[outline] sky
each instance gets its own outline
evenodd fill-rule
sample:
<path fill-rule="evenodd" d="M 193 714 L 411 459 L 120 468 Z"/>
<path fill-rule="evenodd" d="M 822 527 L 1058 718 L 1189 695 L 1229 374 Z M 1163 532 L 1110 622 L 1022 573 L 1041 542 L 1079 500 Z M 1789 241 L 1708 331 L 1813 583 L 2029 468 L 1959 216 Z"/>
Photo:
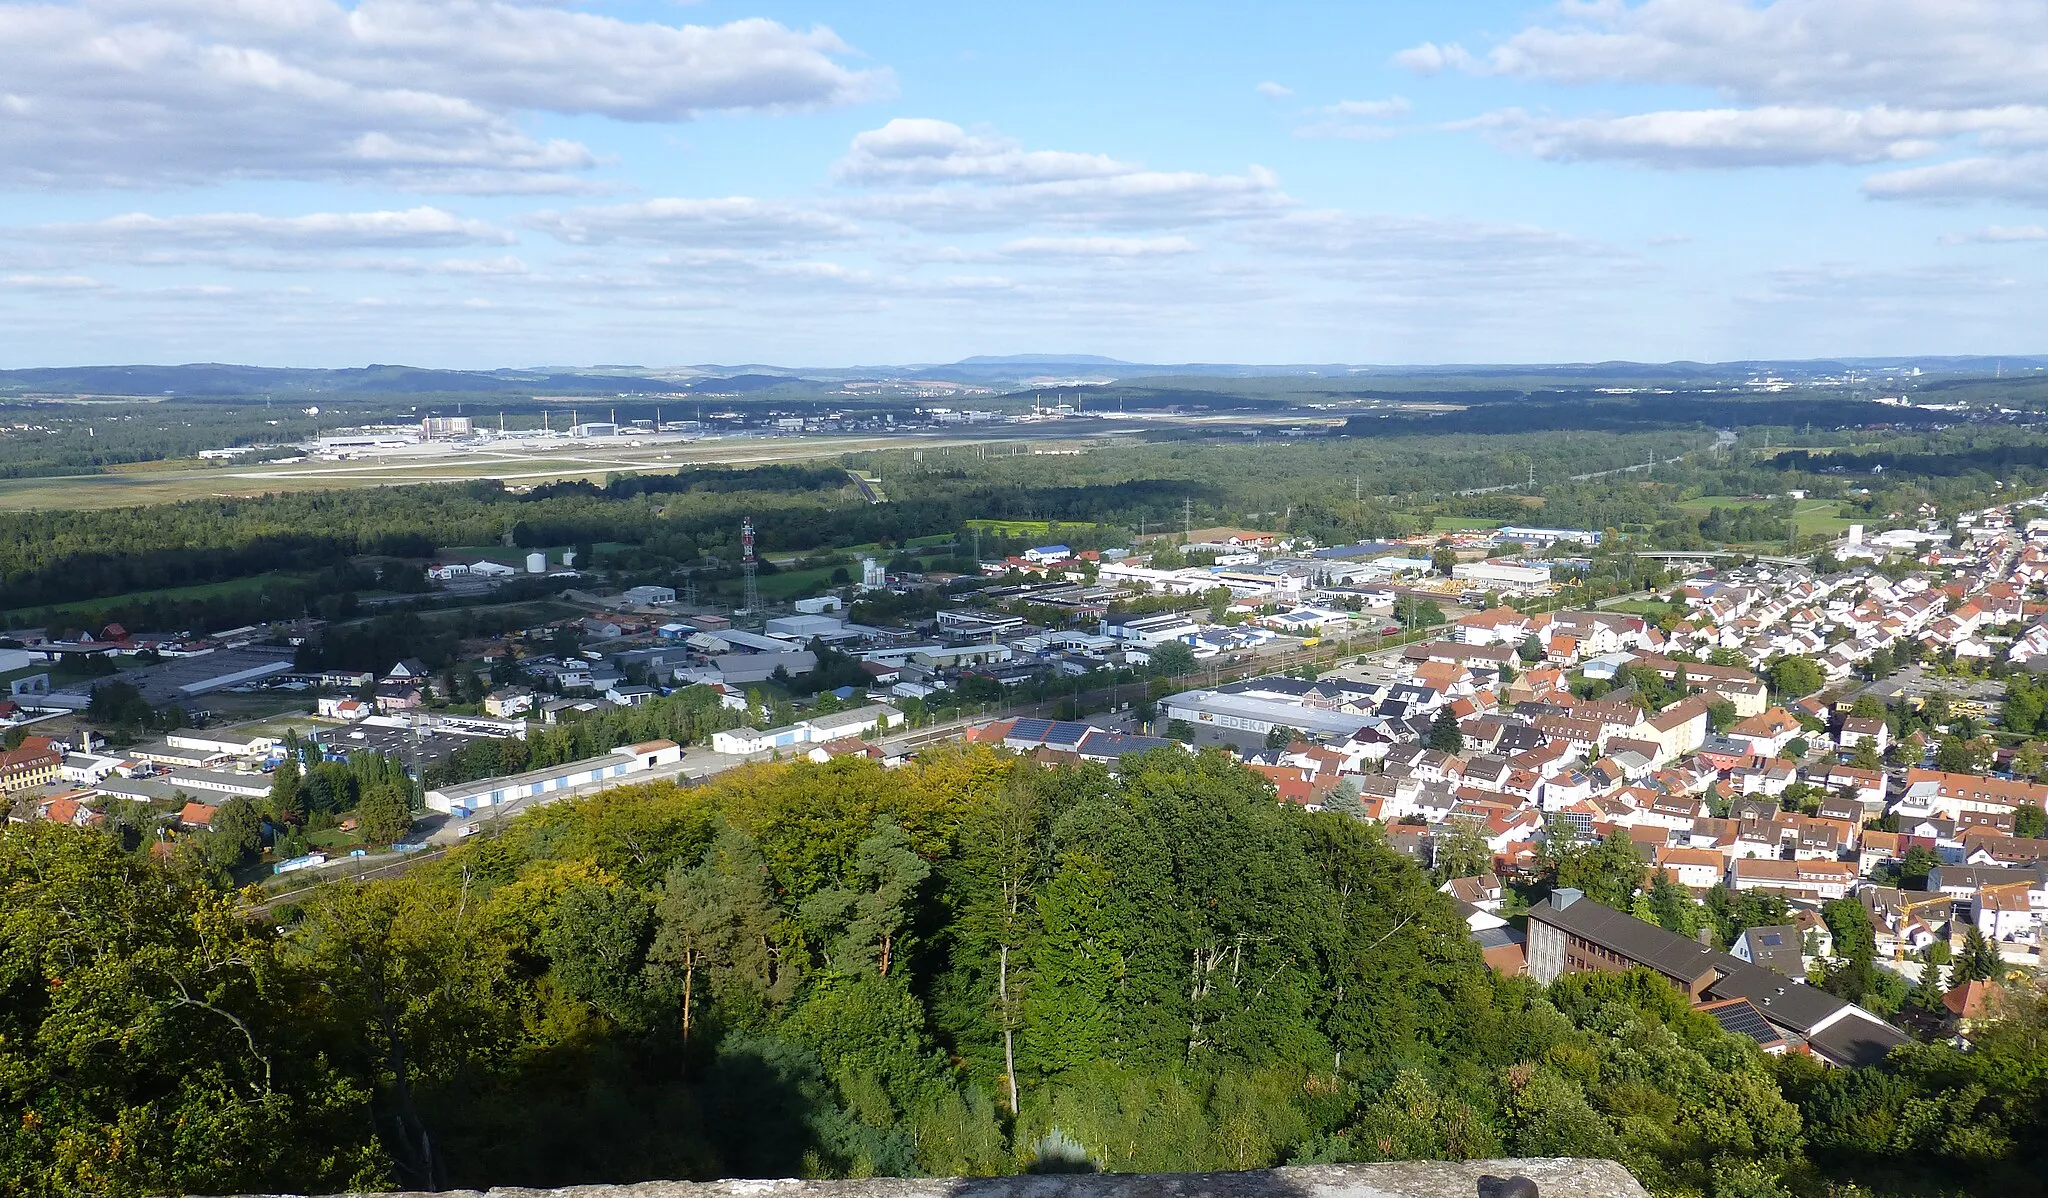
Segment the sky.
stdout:
<path fill-rule="evenodd" d="M 1033 0 L 1032 4 L 617 0 L 0 0 L 0 366 L 209 361 L 310 366 L 840 365 L 941 362 L 977 354 L 1094 354 L 1145 362 L 1530 362 L 2048 352 L 2048 4 L 2037 0 L 1564 0 L 1559 4 Z"/>

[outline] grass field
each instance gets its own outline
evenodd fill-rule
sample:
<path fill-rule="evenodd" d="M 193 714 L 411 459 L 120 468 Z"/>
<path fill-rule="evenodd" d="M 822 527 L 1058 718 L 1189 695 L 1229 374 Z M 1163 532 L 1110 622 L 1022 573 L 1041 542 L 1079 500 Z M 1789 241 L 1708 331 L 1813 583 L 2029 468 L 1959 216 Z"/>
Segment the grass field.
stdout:
<path fill-rule="evenodd" d="M 1040 537 L 1049 535 L 1052 526 L 1049 522 L 1037 521 L 974 519 L 967 522 L 970 531 L 980 531 L 1008 537 Z"/>
<path fill-rule="evenodd" d="M 1670 604 L 1647 600 L 1632 600 L 1602 605 L 1599 610 L 1641 615 L 1654 619 L 1660 619 L 1667 615 L 1682 614 L 1683 609 Z"/>
<path fill-rule="evenodd" d="M 576 478 L 598 481 L 613 473 L 671 471 L 695 465 L 750 465 L 830 459 L 852 452 L 945 448 L 1014 441 L 1056 445 L 1100 444 L 1129 430 L 1105 427 L 1081 437 L 1026 430 L 971 436 L 934 435 L 742 437 L 631 448 L 555 446 L 532 450 L 510 449 L 344 461 L 311 461 L 280 466 L 202 467 L 197 462 L 136 464 L 89 476 L 0 480 L 0 510 L 107 508 L 225 497 L 254 497 L 273 492 L 342 489 L 491 478 L 522 486 Z"/>
<path fill-rule="evenodd" d="M 1802 536 L 1823 533 L 1838 533 L 1847 529 L 1854 521 L 1841 516 L 1838 503 L 1832 500 L 1804 499 L 1795 502 L 1793 519 L 1797 533 Z M 1768 507 L 1774 501 L 1737 496 L 1704 496 L 1680 502 L 1677 507 L 1690 512 L 1704 513 L 1715 507 L 1730 508 Z"/>
<path fill-rule="evenodd" d="M 198 600 L 257 591 L 274 584 L 300 581 L 302 576 L 283 572 L 271 572 L 251 577 L 213 583 L 135 592 L 44 607 L 20 608 L 0 614 L 0 621 L 12 623 L 50 610 L 64 617 L 112 609 L 123 605 L 154 600 Z"/>
<path fill-rule="evenodd" d="M 1499 528 L 1503 521 L 1472 518 L 1439 516 L 1434 518 L 1432 524 L 1432 531 L 1451 531 Z"/>

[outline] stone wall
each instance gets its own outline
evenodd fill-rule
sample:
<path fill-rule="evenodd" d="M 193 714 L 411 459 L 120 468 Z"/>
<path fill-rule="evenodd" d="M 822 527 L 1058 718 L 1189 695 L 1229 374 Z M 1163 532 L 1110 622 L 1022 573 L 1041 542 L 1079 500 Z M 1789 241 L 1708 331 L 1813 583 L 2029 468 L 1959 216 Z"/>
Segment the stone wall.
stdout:
<path fill-rule="evenodd" d="M 488 1198 L 1518 1198 L 1506 1181 L 1519 1176 L 1535 1182 L 1540 1198 L 1647 1198 L 1645 1191 L 1617 1162 L 1599 1160 L 1547 1158 L 1459 1162 L 1423 1162 L 1291 1167 L 1236 1173 L 1196 1174 L 1066 1174 L 977 1179 L 733 1180 L 710 1182 L 649 1182 L 547 1190 L 506 1187 L 488 1190 Z M 485 1198 L 483 1191 L 444 1191 L 435 1198 Z M 429 1198 L 425 1194 L 407 1193 L 383 1198 Z"/>

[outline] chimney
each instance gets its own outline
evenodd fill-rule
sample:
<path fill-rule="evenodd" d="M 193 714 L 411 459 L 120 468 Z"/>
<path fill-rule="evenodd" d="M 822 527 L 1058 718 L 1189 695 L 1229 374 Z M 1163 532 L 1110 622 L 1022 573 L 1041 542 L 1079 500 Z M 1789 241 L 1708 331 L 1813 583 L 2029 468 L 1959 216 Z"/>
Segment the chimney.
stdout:
<path fill-rule="evenodd" d="M 1556 889 L 1551 893 L 1550 900 L 1553 909 L 1562 910 L 1585 897 L 1581 890 L 1567 887 Z"/>
<path fill-rule="evenodd" d="M 1696 934 L 1696 938 L 1701 945 L 1709 949 L 1714 948 L 1714 933 L 1711 926 L 1702 926 Z"/>

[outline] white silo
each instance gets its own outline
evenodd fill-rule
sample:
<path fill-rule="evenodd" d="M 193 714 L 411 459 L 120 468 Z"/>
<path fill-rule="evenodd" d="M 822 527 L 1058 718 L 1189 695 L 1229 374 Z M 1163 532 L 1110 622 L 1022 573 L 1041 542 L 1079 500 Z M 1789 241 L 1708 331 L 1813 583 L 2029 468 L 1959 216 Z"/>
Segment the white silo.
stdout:
<path fill-rule="evenodd" d="M 545 574 L 547 569 L 546 556 L 544 552 L 535 551 L 528 554 L 525 559 L 527 573 L 536 575 Z"/>

